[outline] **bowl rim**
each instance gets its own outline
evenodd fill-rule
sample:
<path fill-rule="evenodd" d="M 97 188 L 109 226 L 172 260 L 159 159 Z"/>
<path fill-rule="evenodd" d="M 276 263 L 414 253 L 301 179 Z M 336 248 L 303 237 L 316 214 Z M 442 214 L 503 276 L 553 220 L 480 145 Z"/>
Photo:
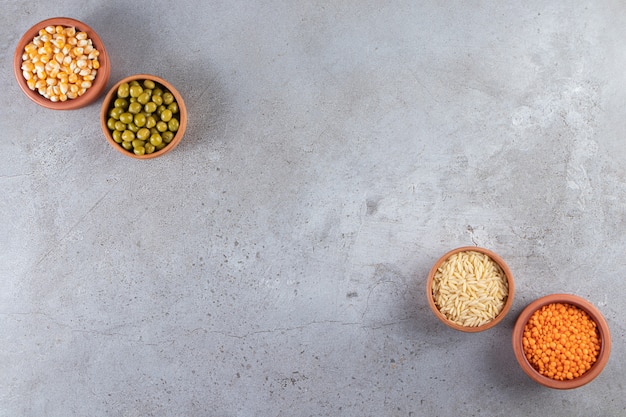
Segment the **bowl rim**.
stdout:
<path fill-rule="evenodd" d="M 14 54 L 13 64 L 15 77 L 20 88 L 29 99 L 43 107 L 54 110 L 72 110 L 84 107 L 91 104 L 101 96 L 105 89 L 108 83 L 110 75 L 110 62 L 107 51 L 101 39 L 95 30 L 84 22 L 70 17 L 53 17 L 41 21 L 30 27 L 22 36 L 18 42 Z M 100 53 L 98 59 L 100 63 L 96 77 L 91 87 L 82 95 L 74 99 L 69 99 L 64 102 L 53 102 L 41 95 L 36 91 L 30 90 L 22 74 L 21 66 L 22 64 L 22 56 L 26 45 L 38 34 L 39 30 L 50 25 L 73 26 L 78 30 L 87 32 L 94 46 Z"/>
<path fill-rule="evenodd" d="M 494 327 L 501 322 L 510 310 L 512 306 L 515 294 L 515 285 L 513 275 L 509 267 L 502 257 L 491 250 L 477 246 L 464 246 L 453 249 L 447 252 L 435 262 L 428 273 L 426 285 L 426 296 L 430 309 L 439 320 L 451 328 L 457 330 L 469 333 L 475 333 L 484 331 Z M 491 321 L 481 326 L 473 327 L 462 326 L 451 321 L 439 310 L 434 301 L 432 294 L 432 285 L 435 273 L 441 264 L 454 254 L 468 251 L 473 251 L 482 253 L 488 256 L 502 268 L 508 283 L 508 292 L 507 299 L 501 312 Z"/>
<path fill-rule="evenodd" d="M 119 152 L 126 156 L 136 159 L 152 159 L 161 156 L 173 150 L 177 147 L 185 133 L 187 125 L 187 111 L 186 106 L 182 97 L 178 91 L 171 83 L 160 77 L 155 75 L 144 73 L 127 76 L 121 79 L 112 86 L 106 94 L 101 106 L 100 115 L 100 122 L 103 133 L 108 143 Z M 123 83 L 135 80 L 143 80 L 149 79 L 158 83 L 165 87 L 173 94 L 175 99 L 178 104 L 180 114 L 179 119 L 180 124 L 179 128 L 171 142 L 161 150 L 150 154 L 137 155 L 126 150 L 113 140 L 112 136 L 106 124 L 108 115 L 109 105 L 113 96 L 117 91 L 118 87 Z"/>
<path fill-rule="evenodd" d="M 609 327 L 601 312 L 589 301 L 577 295 L 564 293 L 557 293 L 540 297 L 526 306 L 519 315 L 514 326 L 512 337 L 513 350 L 517 361 L 524 372 L 534 381 L 546 387 L 563 390 L 577 388 L 590 382 L 600 374 L 608 362 L 611 349 L 611 339 Z M 540 374 L 530 363 L 525 356 L 522 343 L 524 327 L 534 312 L 546 305 L 553 303 L 571 304 L 583 310 L 596 322 L 601 341 L 601 346 L 597 360 L 588 371 L 581 376 L 571 380 L 559 381 Z"/>

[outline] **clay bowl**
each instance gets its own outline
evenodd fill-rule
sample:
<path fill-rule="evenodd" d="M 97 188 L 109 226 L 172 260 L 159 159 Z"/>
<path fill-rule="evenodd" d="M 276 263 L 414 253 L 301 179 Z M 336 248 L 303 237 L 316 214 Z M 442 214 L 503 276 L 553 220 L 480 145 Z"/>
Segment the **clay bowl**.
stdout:
<path fill-rule="evenodd" d="M 430 308 L 435 316 L 443 323 L 453 329 L 465 332 L 473 333 L 487 330 L 495 326 L 501 322 L 511 308 L 513 302 L 515 289 L 513 276 L 509 268 L 502 258 L 490 250 L 478 247 L 468 246 L 470 247 L 461 247 L 450 251 L 442 256 L 432 267 L 428 275 L 426 283 L 426 297 Z M 452 321 L 442 313 L 435 303 L 433 292 L 433 281 L 439 267 L 453 255 L 467 251 L 474 251 L 486 255 L 500 267 L 508 283 L 508 295 L 504 305 L 499 314 L 488 322 L 478 326 L 465 326 Z"/>
<path fill-rule="evenodd" d="M 84 107 L 96 101 L 103 93 L 109 80 L 110 72 L 110 63 L 107 52 L 102 41 L 96 32 L 86 24 L 78 20 L 66 17 L 55 17 L 40 22 L 31 27 L 22 37 L 19 41 L 14 54 L 14 73 L 18 83 L 23 92 L 34 102 L 46 108 L 57 110 L 72 110 Z M 38 35 L 40 30 L 49 26 L 54 26 L 75 27 L 77 31 L 81 31 L 86 32 L 94 47 L 99 51 L 99 55 L 98 59 L 100 66 L 97 70 L 97 74 L 90 87 L 81 95 L 76 98 L 63 101 L 58 101 L 54 102 L 40 94 L 37 90 L 31 90 L 28 86 L 22 70 L 23 55 L 25 47 Z"/>
<path fill-rule="evenodd" d="M 590 382 L 602 372 L 609 359 L 611 347 L 611 337 L 607 323 L 598 309 L 585 299 L 571 294 L 552 294 L 538 299 L 531 303 L 520 313 L 513 330 L 512 339 L 513 348 L 516 359 L 522 369 L 533 381 L 550 388 L 564 390 L 577 388 Z M 590 317 L 596 323 L 601 345 L 596 362 L 585 372 L 580 376 L 570 380 L 556 380 L 541 374 L 533 367 L 524 354 L 523 341 L 524 328 L 534 312 L 551 303 L 571 304 L 586 312 Z"/>
<path fill-rule="evenodd" d="M 122 79 L 115 84 L 108 92 L 105 97 L 101 108 L 100 117 L 101 127 L 106 139 L 112 147 L 124 155 L 136 159 L 150 159 L 162 156 L 172 151 L 177 147 L 184 135 L 187 125 L 187 110 L 182 97 L 176 89 L 167 81 L 157 76 L 146 74 L 136 74 Z M 130 83 L 135 80 L 142 84 L 144 80 L 152 80 L 156 85 L 162 89 L 167 89 L 174 97 L 179 109 L 179 113 L 175 116 L 179 121 L 179 127 L 170 143 L 160 150 L 154 152 L 141 155 L 137 155 L 131 151 L 127 150 L 114 140 L 112 132 L 107 125 L 107 122 L 110 117 L 109 113 L 113 106 L 116 99 L 119 86 L 124 83 Z"/>

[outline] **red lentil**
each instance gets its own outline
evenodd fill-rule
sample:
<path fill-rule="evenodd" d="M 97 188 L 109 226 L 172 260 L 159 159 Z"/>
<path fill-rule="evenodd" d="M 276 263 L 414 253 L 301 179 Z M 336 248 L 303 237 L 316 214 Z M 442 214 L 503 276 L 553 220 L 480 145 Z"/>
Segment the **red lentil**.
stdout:
<path fill-rule="evenodd" d="M 585 373 L 596 362 L 601 346 L 597 325 L 587 313 L 574 305 L 561 303 L 553 303 L 544 306 L 533 314 L 525 326 L 522 341 L 525 356 L 534 368 L 543 375 L 556 380 L 570 380 L 578 377 Z"/>

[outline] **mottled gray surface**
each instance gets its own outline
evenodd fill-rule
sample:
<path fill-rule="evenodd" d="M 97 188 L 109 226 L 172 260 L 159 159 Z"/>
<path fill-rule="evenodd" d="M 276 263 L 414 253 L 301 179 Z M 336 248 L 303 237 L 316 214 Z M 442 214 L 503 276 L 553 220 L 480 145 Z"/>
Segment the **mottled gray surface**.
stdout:
<path fill-rule="evenodd" d="M 3 3 L 0 30 L 1 93 L 0 187 L 0 417 L 39 416 L 501 416 L 506 415 L 611 416 L 626 415 L 624 352 L 626 217 L 626 4 L 621 1 L 488 2 L 392 1 L 61 1 L 57 3 L 9 0 Z M 16 43 L 26 28 L 55 14 L 79 18 L 99 31 L 113 63 L 110 85 L 126 75 L 149 72 L 171 81 L 184 97 L 189 111 L 188 132 L 177 150 L 157 160 L 138 161 L 122 156 L 105 142 L 97 119 L 101 103 L 71 112 L 56 112 L 34 105 L 18 88 L 10 65 Z M 516 316 L 531 300 L 554 292 L 571 292 L 587 298 L 605 314 L 614 338 L 612 356 L 603 373 L 590 384 L 573 391 L 554 391 L 535 385 L 514 361 L 510 338 Z M 500 326 L 480 334 L 461 334 L 445 328 L 429 313 L 424 294 L 425 276 L 435 260 L 451 248 L 468 245 L 488 247 L 503 256 L 516 276 L 517 294 L 512 311 Z"/>

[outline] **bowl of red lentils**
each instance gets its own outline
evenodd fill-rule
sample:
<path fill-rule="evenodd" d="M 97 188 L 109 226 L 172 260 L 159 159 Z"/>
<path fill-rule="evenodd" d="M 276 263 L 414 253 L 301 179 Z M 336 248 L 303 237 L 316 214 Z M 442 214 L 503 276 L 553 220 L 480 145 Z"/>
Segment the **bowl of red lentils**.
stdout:
<path fill-rule="evenodd" d="M 502 321 L 512 306 L 515 290 L 513 274 L 502 257 L 490 250 L 481 247 L 469 246 L 454 249 L 446 253 L 435 262 L 428 275 L 426 282 L 426 297 L 432 312 L 439 320 L 452 329 L 470 333 L 485 331 L 495 326 Z"/>
<path fill-rule="evenodd" d="M 22 90 L 32 101 L 46 108 L 58 110 L 71 110 L 83 107 L 92 103 L 102 95 L 109 79 L 110 71 L 109 59 L 103 43 L 97 33 L 85 23 L 75 19 L 66 17 L 56 17 L 39 22 L 26 31 L 19 41 L 14 54 L 14 71 L 18 84 Z"/>
<path fill-rule="evenodd" d="M 515 357 L 524 372 L 534 381 L 549 388 L 566 390 L 580 387 L 592 381 L 601 373 L 608 361 L 611 348 L 611 338 L 609 328 L 606 321 L 598 309 L 588 301 L 578 296 L 569 294 L 552 294 L 538 299 L 531 303 L 520 313 L 513 330 L 512 341 Z"/>

